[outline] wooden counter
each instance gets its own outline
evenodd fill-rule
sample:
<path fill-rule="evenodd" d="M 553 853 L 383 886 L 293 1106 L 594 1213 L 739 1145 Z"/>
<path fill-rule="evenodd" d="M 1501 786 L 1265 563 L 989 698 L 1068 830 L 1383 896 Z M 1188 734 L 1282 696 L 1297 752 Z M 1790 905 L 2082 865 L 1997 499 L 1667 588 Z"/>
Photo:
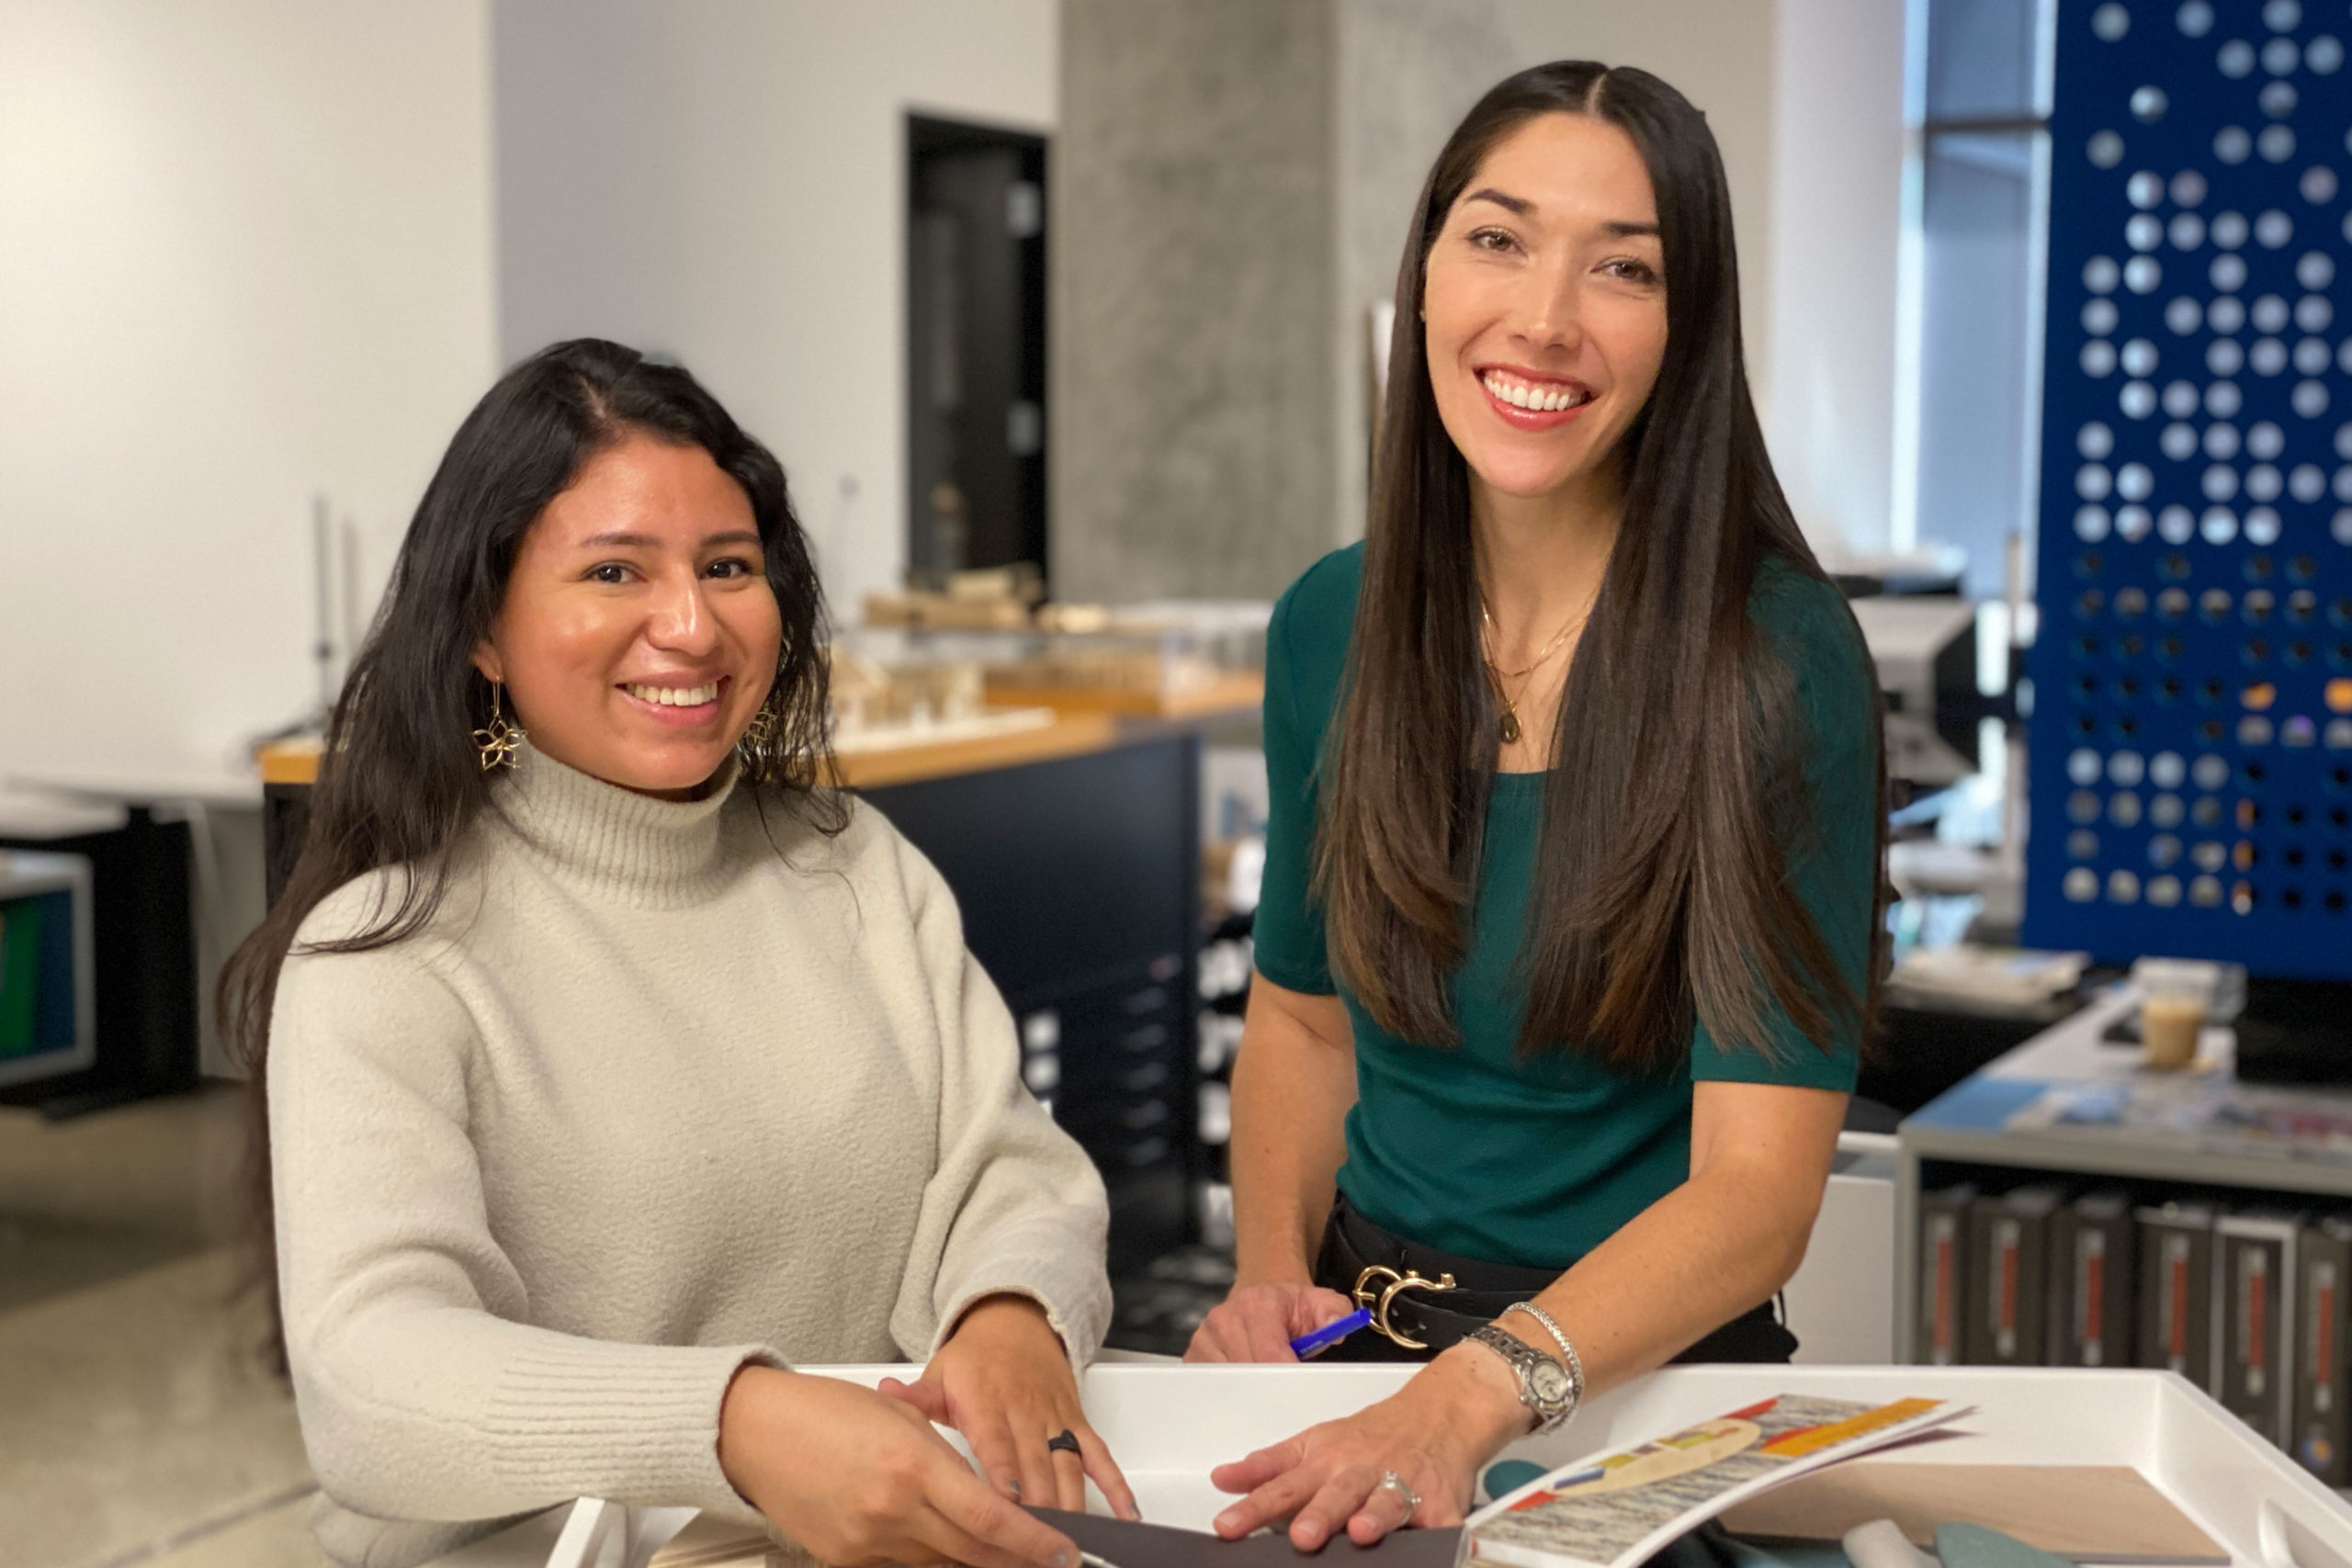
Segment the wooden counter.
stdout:
<path fill-rule="evenodd" d="M 1051 760 L 1108 748 L 1119 739 L 1118 716 L 1107 712 L 1058 714 L 1051 723 L 1023 728 L 867 750 L 852 747 L 835 754 L 832 774 L 835 783 L 852 789 L 867 789 Z M 322 746 L 315 738 L 274 743 L 259 751 L 258 763 L 264 784 L 274 786 L 305 786 L 315 783 Z"/>
<path fill-rule="evenodd" d="M 989 689 L 994 706 L 1052 708 L 1053 722 L 1033 727 L 870 749 L 850 742 L 834 758 L 833 781 L 847 788 L 864 790 L 1047 761 L 1105 749 L 1139 731 L 1255 717 L 1263 697 L 1263 678 L 1248 672 L 1162 701 L 1128 692 L 1058 688 Z M 306 786 L 315 782 L 322 746 L 317 737 L 304 737 L 274 743 L 260 750 L 256 761 L 263 784 L 272 786 Z"/>

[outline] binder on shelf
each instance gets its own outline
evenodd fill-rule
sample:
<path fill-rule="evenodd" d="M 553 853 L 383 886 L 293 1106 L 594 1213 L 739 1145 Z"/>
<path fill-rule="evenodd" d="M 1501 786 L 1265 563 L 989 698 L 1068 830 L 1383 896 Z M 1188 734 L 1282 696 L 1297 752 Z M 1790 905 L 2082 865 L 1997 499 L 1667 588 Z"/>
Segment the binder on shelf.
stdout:
<path fill-rule="evenodd" d="M 2277 1213 L 2226 1213 L 2215 1222 L 2215 1257 L 2220 1313 L 2219 1354 L 2214 1392 L 2222 1403 L 2258 1432 L 2285 1449 L 2290 1447 L 2294 1262 L 2301 1219 Z"/>
<path fill-rule="evenodd" d="M 2352 1465 L 2347 1465 L 2346 1374 L 2347 1285 L 2352 1285 L 2352 1220 L 2332 1214 L 2304 1227 L 2296 1244 L 2295 1344 L 2289 1453 L 2327 1485 L 2343 1487 L 2352 1476 Z"/>
<path fill-rule="evenodd" d="M 1963 1360 L 1968 1212 L 1977 1194 L 1973 1185 L 1962 1184 L 1922 1194 L 1920 1201 L 1917 1345 L 1919 1362 L 1942 1367 Z"/>
<path fill-rule="evenodd" d="M 2178 1371 L 2198 1386 L 2212 1391 L 2213 1290 L 2212 1260 L 2214 1214 L 2210 1206 L 2169 1201 L 2137 1211 L 2141 1278 L 2138 1341 L 2140 1365 Z"/>
<path fill-rule="evenodd" d="M 2056 1367 L 2110 1367 L 2133 1365 L 2136 1228 L 2129 1198 L 2118 1190 L 2101 1190 L 2083 1196 L 2056 1213 L 2051 1222 L 2048 1363 Z"/>
<path fill-rule="evenodd" d="M 2065 1201 L 2062 1189 L 2036 1183 L 1996 1196 L 1978 1197 L 1969 1208 L 1967 1308 L 1964 1336 L 1967 1360 L 1979 1365 L 2041 1365 L 2046 1350 L 2047 1263 L 2051 1218 Z"/>

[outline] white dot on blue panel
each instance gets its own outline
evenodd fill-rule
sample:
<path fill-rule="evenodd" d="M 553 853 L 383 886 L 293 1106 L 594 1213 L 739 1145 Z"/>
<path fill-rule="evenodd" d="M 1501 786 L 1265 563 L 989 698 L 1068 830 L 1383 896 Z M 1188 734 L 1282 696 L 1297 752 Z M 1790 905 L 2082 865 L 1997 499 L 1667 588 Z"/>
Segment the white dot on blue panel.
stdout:
<path fill-rule="evenodd" d="M 2262 13 L 2265 25 L 2276 32 L 2288 32 L 2299 26 L 2302 18 L 2302 9 L 2299 0 L 2266 0 Z"/>
<path fill-rule="evenodd" d="M 2131 21 L 2130 12 L 2123 5 L 2109 0 L 2098 7 L 2092 14 L 2091 28 L 2095 36 L 2104 41 L 2113 42 L 2121 39 L 2129 31 Z"/>
<path fill-rule="evenodd" d="M 2176 11 L 2176 24 L 2181 33 L 2192 39 L 2203 37 L 2211 30 L 2214 21 L 2214 11 L 2209 0 L 2186 0 Z"/>
<path fill-rule="evenodd" d="M 2145 419 L 2153 413 L 2156 405 L 2156 395 L 2153 387 L 2147 381 L 2132 380 L 2124 385 L 2119 395 L 2119 408 L 2126 416 L 2135 420 Z"/>
<path fill-rule="evenodd" d="M 2304 48 L 2304 62 L 2306 69 L 2318 75 L 2331 75 L 2342 66 L 2344 60 L 2343 44 L 2332 35 L 2321 35 L 2312 39 Z"/>
<path fill-rule="evenodd" d="M 2223 164 L 2233 165 L 2244 163 L 2253 151 L 2253 141 L 2249 132 L 2238 126 L 2227 126 L 2216 133 L 2213 144 L 2214 155 Z M 2102 146 L 2095 136 L 2091 152 L 2094 163 L 2103 167 L 2110 167 L 2120 159 L 2122 149 L 2120 137 L 2116 139 L 2113 150 L 2114 156 L 2104 164 L 2099 163 Z"/>
<path fill-rule="evenodd" d="M 2120 270 L 2114 259 L 2102 255 L 2091 257 L 2086 264 L 2083 276 L 2086 288 L 2093 293 L 2103 294 L 2111 292 L 2120 280 Z"/>
<path fill-rule="evenodd" d="M 2250 43 L 2242 39 L 2231 39 L 2223 44 L 2216 54 L 2217 66 L 2223 75 L 2233 78 L 2241 78 L 2251 73 L 2256 63 L 2256 51 Z"/>

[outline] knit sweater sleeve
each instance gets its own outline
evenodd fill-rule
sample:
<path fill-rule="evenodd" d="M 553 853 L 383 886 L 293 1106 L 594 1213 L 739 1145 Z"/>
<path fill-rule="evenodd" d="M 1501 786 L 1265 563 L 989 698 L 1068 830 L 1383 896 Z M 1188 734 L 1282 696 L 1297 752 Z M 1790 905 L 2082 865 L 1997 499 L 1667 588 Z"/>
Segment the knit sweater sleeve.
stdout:
<path fill-rule="evenodd" d="M 418 952 L 422 938 L 366 953 L 293 954 L 283 968 L 273 1015 L 267 1075 L 280 1291 L 290 1368 L 308 1453 L 324 1494 L 349 1510 L 384 1519 L 471 1520 L 536 1510 L 583 1495 L 637 1505 L 691 1505 L 749 1517 L 717 1461 L 718 1410 L 731 1377 L 747 1361 L 782 1364 L 765 1347 L 665 1347 L 598 1341 L 527 1325 L 527 1291 L 489 1225 L 480 1167 L 469 1132 L 468 1064 L 477 1039 L 469 1011 Z"/>
<path fill-rule="evenodd" d="M 966 947 L 959 909 L 943 877 L 919 851 L 886 829 L 906 892 L 940 1041 L 938 1149 L 891 1324 L 893 1336 L 908 1355 L 927 1359 L 970 1305 L 991 1293 L 1016 1293 L 1038 1302 L 1078 1366 L 1091 1361 L 1108 1330 L 1112 1303 L 1104 1263 L 1109 1210 L 1102 1180 L 1087 1156 L 1039 1105 L 1022 1079 L 1015 1022 L 997 988 Z"/>

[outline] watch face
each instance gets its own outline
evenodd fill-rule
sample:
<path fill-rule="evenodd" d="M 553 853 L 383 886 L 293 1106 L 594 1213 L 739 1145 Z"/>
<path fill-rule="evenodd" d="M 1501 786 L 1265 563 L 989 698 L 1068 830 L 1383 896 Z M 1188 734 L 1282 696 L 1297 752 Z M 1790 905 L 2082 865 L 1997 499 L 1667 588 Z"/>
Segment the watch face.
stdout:
<path fill-rule="evenodd" d="M 1572 1393 L 1573 1383 L 1566 1371 L 1556 1363 L 1546 1359 L 1538 1364 L 1532 1371 L 1532 1389 L 1538 1399 L 1547 1404 L 1557 1404 L 1565 1402 Z"/>

